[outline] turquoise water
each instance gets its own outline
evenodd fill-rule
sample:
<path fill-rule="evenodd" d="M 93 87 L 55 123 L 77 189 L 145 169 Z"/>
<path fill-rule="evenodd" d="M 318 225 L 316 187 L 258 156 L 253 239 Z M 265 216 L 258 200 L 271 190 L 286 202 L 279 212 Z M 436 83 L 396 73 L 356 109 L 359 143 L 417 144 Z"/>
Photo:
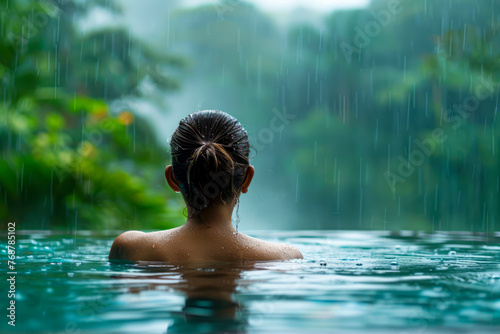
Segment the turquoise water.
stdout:
<path fill-rule="evenodd" d="M 2 303 L 1 331 L 27 333 L 203 333 L 217 332 L 242 333 L 364 333 L 462 333 L 500 333 L 500 234 L 487 236 L 482 235 L 438 233 L 430 235 L 426 234 L 377 232 L 257 232 L 249 234 L 271 241 L 287 242 L 300 249 L 305 259 L 282 262 L 262 262 L 243 265 L 223 264 L 200 267 L 180 267 L 163 263 L 147 264 L 115 264 L 106 260 L 109 248 L 116 233 L 107 234 L 79 233 L 75 235 L 40 233 L 23 234 L 17 231 L 16 328 L 6 324 L 7 286 L 4 278 L 0 299 Z M 1 241 L 2 274 L 7 272 L 6 234 Z"/>

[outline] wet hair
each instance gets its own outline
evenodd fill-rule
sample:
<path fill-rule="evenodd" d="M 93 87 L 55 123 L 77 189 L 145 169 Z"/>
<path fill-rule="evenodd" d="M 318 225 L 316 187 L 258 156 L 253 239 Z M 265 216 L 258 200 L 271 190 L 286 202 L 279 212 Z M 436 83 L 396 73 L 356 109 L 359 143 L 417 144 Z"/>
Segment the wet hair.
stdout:
<path fill-rule="evenodd" d="M 202 110 L 189 115 L 180 121 L 179 126 L 172 135 L 170 143 L 172 159 L 173 173 L 178 182 L 182 193 L 188 205 L 196 212 L 213 204 L 219 200 L 226 204 L 235 198 L 239 198 L 240 191 L 248 170 L 250 146 L 247 132 L 242 126 L 239 121 L 232 116 L 219 110 Z"/>

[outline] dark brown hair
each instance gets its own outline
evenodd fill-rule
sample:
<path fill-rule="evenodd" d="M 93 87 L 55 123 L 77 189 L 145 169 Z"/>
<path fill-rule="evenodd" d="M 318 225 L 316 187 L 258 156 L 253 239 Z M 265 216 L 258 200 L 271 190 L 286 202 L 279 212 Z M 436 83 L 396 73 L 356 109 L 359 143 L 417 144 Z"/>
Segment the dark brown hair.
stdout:
<path fill-rule="evenodd" d="M 219 110 L 202 110 L 194 113 L 181 120 L 171 139 L 170 145 L 171 149 L 173 171 L 188 205 L 196 211 L 202 210 L 220 199 L 224 204 L 239 196 L 248 168 L 250 147 L 247 133 L 238 120 L 226 113 Z"/>

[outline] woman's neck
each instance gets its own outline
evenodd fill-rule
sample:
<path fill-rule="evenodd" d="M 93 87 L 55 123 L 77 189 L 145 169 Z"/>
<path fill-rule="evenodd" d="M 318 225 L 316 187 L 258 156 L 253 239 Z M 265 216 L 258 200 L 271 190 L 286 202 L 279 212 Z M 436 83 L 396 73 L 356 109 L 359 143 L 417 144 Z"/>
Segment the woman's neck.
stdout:
<path fill-rule="evenodd" d="M 198 212 L 193 212 L 195 211 L 188 207 L 188 217 L 189 217 L 184 225 L 185 228 L 192 229 L 205 229 L 212 228 L 221 231 L 235 232 L 231 219 L 234 206 L 233 202 L 225 204 L 218 204 L 212 205 Z"/>

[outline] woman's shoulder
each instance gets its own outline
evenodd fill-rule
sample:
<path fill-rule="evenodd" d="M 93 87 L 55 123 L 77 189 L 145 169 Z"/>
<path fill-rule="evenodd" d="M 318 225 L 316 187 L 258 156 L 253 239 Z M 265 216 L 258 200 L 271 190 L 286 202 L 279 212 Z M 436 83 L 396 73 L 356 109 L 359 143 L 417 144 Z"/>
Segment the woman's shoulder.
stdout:
<path fill-rule="evenodd" d="M 146 233 L 140 231 L 131 230 L 122 233 L 116 237 L 111 247 L 110 252 L 108 257 L 109 259 L 132 260 L 133 255 L 137 252 L 144 236 Z"/>
<path fill-rule="evenodd" d="M 110 251 L 108 258 L 111 259 L 135 261 L 147 259 L 151 257 L 150 251 L 155 249 L 155 245 L 156 241 L 167 236 L 176 230 L 172 229 L 173 230 L 160 231 L 145 233 L 145 232 L 133 230 L 124 232 L 117 236 L 112 245 Z"/>
<path fill-rule="evenodd" d="M 271 242 L 245 235 L 245 243 L 251 246 L 246 250 L 252 252 L 254 256 L 258 257 L 258 260 L 275 260 L 298 259 L 302 259 L 303 256 L 299 250 L 293 246 L 288 244 L 275 242 Z"/>

